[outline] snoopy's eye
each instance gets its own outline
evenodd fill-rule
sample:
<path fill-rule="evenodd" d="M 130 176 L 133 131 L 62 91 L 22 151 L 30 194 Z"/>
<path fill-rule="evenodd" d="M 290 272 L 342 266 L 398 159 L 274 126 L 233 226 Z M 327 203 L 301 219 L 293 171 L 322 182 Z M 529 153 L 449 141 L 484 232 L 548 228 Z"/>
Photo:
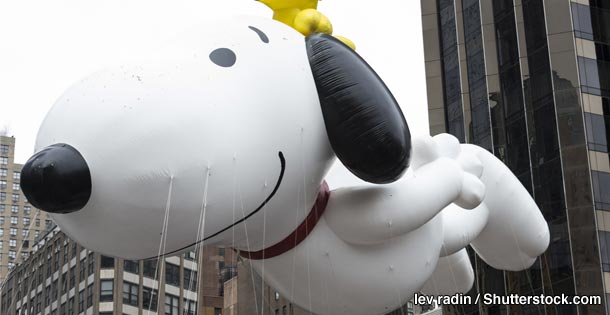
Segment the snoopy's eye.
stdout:
<path fill-rule="evenodd" d="M 215 63 L 217 65 L 223 67 L 230 67 L 234 65 L 236 61 L 236 55 L 231 49 L 225 48 L 218 48 L 211 52 L 209 57 L 211 61 Z"/>
<path fill-rule="evenodd" d="M 269 39 L 267 35 L 264 32 L 257 28 L 253 26 L 249 26 L 250 29 L 257 33 L 261 40 L 265 43 L 269 43 Z"/>

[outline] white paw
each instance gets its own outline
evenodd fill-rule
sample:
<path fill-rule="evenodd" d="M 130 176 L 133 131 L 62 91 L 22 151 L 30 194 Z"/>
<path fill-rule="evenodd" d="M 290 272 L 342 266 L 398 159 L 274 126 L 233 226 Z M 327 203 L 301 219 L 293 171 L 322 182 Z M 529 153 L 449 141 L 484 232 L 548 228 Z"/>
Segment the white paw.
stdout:
<path fill-rule="evenodd" d="M 479 158 L 472 154 L 463 151 L 462 147 L 457 138 L 449 134 L 440 134 L 432 138 L 436 145 L 437 151 L 439 156 L 455 160 L 461 168 L 463 172 L 463 176 L 462 189 L 460 194 L 454 202 L 457 205 L 465 209 L 473 209 L 480 205 L 485 196 L 485 186 L 480 179 L 483 172 L 483 165 Z"/>
<path fill-rule="evenodd" d="M 410 167 L 416 170 L 425 165 L 439 158 L 440 154 L 439 147 L 432 137 L 428 136 L 421 136 L 413 139 L 412 142 L 412 152 L 413 152 L 411 160 Z"/>

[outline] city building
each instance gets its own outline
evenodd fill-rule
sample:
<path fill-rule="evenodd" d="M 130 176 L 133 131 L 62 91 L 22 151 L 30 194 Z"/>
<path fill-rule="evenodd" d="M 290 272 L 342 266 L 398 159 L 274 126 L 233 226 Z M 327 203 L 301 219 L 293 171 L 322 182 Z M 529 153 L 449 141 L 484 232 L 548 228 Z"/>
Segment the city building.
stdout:
<path fill-rule="evenodd" d="M 47 229 L 52 227 L 53 223 L 45 212 L 41 212 L 28 203 L 20 188 L 20 172 L 23 165 L 15 163 L 14 159 L 15 147 L 15 138 L 0 135 L 0 283 L 3 282 L 9 270 L 22 260 L 28 256 L 35 239 L 40 235 L 45 233 Z"/>
<path fill-rule="evenodd" d="M 249 315 L 253 314 L 264 315 L 316 315 L 290 302 L 290 297 L 283 296 L 273 288 L 265 284 L 262 279 L 252 268 L 250 264 L 247 260 L 239 260 L 237 264 L 237 272 L 235 276 L 225 283 L 224 310 L 223 315 Z M 387 315 L 403 315 L 426 314 L 435 307 L 431 306 L 415 306 L 410 302 L 401 308 L 388 313 Z M 437 307 L 433 314 L 437 315 L 442 314 L 442 309 Z"/>
<path fill-rule="evenodd" d="M 470 314 L 605 314 L 610 290 L 610 171 L 608 144 L 610 128 L 610 1 L 600 0 L 421 0 L 430 129 L 432 135 L 448 131 L 462 141 L 479 145 L 492 152 L 510 168 L 534 197 L 550 226 L 550 247 L 530 269 L 520 272 L 504 272 L 493 269 L 471 252 L 477 282 L 471 292 L 532 295 L 594 295 L 603 297 L 604 305 L 489 306 L 480 305 L 444 307 L 451 314 L 465 313 Z"/>
<path fill-rule="evenodd" d="M 224 282 L 235 275 L 235 253 L 224 248 L 206 247 L 198 253 L 191 251 L 179 256 L 168 257 L 161 260 L 132 261 L 105 256 L 86 250 L 70 239 L 56 227 L 45 235 L 34 245 L 30 256 L 10 272 L 0 290 L 0 314 L 7 315 L 121 315 L 152 315 L 156 314 L 175 315 L 223 315 L 224 299 Z"/>
<path fill-rule="evenodd" d="M 243 315 L 248 314 L 271 315 L 313 315 L 308 311 L 303 309 L 293 304 L 285 297 L 263 282 L 262 278 L 253 270 L 250 264 L 247 260 L 240 260 L 237 265 L 237 271 L 236 276 L 224 283 L 225 298 L 224 311 L 223 315 Z"/>

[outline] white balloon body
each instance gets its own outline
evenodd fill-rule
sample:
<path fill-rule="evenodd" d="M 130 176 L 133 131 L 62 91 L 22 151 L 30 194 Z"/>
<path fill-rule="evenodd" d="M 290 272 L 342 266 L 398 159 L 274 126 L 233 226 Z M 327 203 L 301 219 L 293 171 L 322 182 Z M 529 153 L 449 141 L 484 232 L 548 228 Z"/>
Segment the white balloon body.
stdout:
<path fill-rule="evenodd" d="M 333 188 L 324 214 L 302 243 L 276 257 L 251 261 L 255 269 L 281 294 L 316 314 L 382 315 L 405 304 L 417 291 L 442 292 L 466 291 L 472 283 L 472 270 L 463 248 L 471 243 L 484 260 L 497 267 L 515 271 L 528 267 L 548 246 L 548 228 L 536 205 L 520 183 L 501 162 L 483 149 L 461 145 L 451 136 L 424 137 L 414 140 L 412 167 L 403 178 L 389 185 L 370 185 L 344 175 L 341 166 L 327 179 L 326 174 L 336 157 L 330 147 L 316 89 L 302 35 L 279 22 L 264 18 L 242 17 L 212 24 L 178 37 L 177 41 L 153 56 L 126 66 L 107 69 L 86 78 L 68 90 L 52 108 L 39 131 L 36 150 L 58 143 L 67 143 L 80 152 L 91 171 L 92 194 L 84 209 L 68 214 L 52 215 L 62 230 L 87 248 L 109 255 L 138 259 L 178 253 L 205 239 L 204 245 L 225 245 L 249 252 L 263 250 L 283 240 L 308 216 L 325 178 Z M 219 49 L 235 53 L 234 64 L 215 61 L 209 56 Z M 346 177 L 354 180 L 346 186 Z"/>

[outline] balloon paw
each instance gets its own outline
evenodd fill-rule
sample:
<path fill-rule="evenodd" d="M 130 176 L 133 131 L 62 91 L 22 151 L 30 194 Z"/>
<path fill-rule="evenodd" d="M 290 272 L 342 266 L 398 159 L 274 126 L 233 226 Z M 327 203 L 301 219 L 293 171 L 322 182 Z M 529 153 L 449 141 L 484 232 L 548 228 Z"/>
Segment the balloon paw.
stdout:
<path fill-rule="evenodd" d="M 456 160 L 464 173 L 462 188 L 460 195 L 455 202 L 457 205 L 465 209 L 472 209 L 478 206 L 483 200 L 485 196 L 485 191 L 486 187 L 480 179 L 483 172 L 483 167 L 482 163 L 477 156 L 463 151 L 462 146 L 459 141 L 455 136 L 448 134 L 440 134 L 433 137 L 434 142 L 436 142 L 440 156 Z"/>

